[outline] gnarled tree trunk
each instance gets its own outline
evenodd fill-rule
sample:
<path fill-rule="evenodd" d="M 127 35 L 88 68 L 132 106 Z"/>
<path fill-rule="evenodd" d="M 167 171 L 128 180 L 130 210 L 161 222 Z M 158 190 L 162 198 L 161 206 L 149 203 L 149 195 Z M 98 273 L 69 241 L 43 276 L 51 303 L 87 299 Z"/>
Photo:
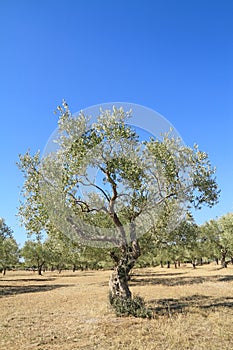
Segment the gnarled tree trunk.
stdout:
<path fill-rule="evenodd" d="M 113 251 L 111 254 L 111 256 L 115 263 L 114 270 L 110 278 L 109 285 L 110 293 L 110 297 L 113 299 L 117 297 L 124 298 L 131 298 L 131 292 L 128 283 L 130 278 L 129 274 L 131 270 L 134 266 L 137 260 L 140 255 L 140 248 L 137 240 L 134 240 L 130 246 L 128 245 L 123 246 L 121 250 L 121 256 L 118 257 Z"/>

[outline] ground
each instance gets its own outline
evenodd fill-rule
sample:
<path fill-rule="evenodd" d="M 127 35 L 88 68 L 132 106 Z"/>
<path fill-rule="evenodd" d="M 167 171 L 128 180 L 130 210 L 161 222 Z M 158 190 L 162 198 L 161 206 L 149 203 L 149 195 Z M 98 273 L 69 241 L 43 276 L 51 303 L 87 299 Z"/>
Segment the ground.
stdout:
<path fill-rule="evenodd" d="M 62 272 L 61 274 L 46 272 L 41 277 L 30 271 L 12 271 L 0 277 L 0 350 L 95 350 L 116 350 L 120 349 L 129 350 L 182 350 L 186 349 L 207 350 L 228 350 L 233 349 L 233 266 L 223 269 L 216 265 L 210 264 L 193 269 L 189 266 L 183 266 L 177 269 L 157 268 L 135 269 L 130 283 L 133 294 L 143 296 L 148 307 L 152 308 L 154 315 L 152 320 L 129 317 L 116 318 L 108 303 L 108 281 L 111 271 Z"/>

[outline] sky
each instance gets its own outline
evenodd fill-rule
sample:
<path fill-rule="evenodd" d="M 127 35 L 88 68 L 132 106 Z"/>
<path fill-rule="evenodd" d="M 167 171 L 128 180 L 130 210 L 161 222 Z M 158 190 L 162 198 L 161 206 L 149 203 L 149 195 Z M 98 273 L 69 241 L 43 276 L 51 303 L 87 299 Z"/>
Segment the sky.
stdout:
<path fill-rule="evenodd" d="M 23 177 L 16 165 L 19 154 L 24 154 L 29 148 L 33 154 L 39 149 L 43 150 L 50 135 L 57 127 L 57 117 L 52 113 L 64 98 L 73 112 L 101 103 L 116 101 L 136 103 L 152 109 L 160 113 L 172 123 L 187 145 L 192 146 L 196 142 L 202 150 L 208 153 L 212 164 L 218 168 L 216 174 L 221 194 L 219 202 L 213 209 L 205 208 L 193 215 L 199 224 L 233 211 L 233 136 L 233 0 L 95 0 L 0 0 L 0 97 L 1 102 L 0 127 L 0 215 L 13 230 L 15 238 L 22 245 L 27 236 L 16 217 Z"/>

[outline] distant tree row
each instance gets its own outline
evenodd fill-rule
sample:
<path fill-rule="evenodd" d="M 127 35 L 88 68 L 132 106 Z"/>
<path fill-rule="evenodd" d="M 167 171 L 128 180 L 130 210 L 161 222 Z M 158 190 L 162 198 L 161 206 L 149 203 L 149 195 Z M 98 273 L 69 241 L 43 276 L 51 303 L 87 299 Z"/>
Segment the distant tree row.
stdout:
<path fill-rule="evenodd" d="M 48 270 L 52 271 L 56 270 L 60 272 L 65 269 L 72 269 L 74 273 L 77 270 L 108 268 L 111 268 L 111 261 L 109 256 L 106 252 L 106 250 L 96 248 L 84 247 L 80 247 L 67 239 L 61 238 L 50 237 L 44 240 L 40 239 L 38 236 L 33 240 L 27 240 L 21 250 L 21 254 L 24 259 L 24 267 L 30 269 L 37 270 L 39 275 L 41 275 L 43 271 Z"/>
<path fill-rule="evenodd" d="M 163 267 L 167 265 L 168 269 L 173 263 L 176 269 L 182 263 L 191 263 L 194 268 L 199 265 L 213 261 L 225 268 L 229 263 L 233 263 L 233 213 L 229 213 L 217 219 L 208 221 L 199 227 L 189 215 L 176 229 L 170 232 L 159 230 L 156 232 L 149 232 L 140 238 L 141 251 L 142 253 L 135 267 L 159 266 Z M 0 271 L 5 274 L 6 270 L 19 267 L 36 271 L 40 276 L 44 270 L 57 270 L 60 272 L 65 269 L 79 270 L 108 268 L 112 268 L 112 261 L 110 255 L 110 250 L 101 248 L 80 246 L 70 240 L 66 237 L 57 235 L 44 239 L 39 235 L 35 235 L 34 239 L 30 239 L 25 242 L 21 250 L 13 236 L 13 232 L 6 224 L 4 219 L 0 219 Z"/>
<path fill-rule="evenodd" d="M 111 267 L 111 260 L 106 253 L 106 250 L 101 250 L 96 248 L 80 247 L 76 244 L 72 243 L 68 238 L 55 236 L 42 239 L 42 236 L 37 234 L 30 237 L 24 244 L 22 248 L 19 247 L 13 235 L 13 230 L 6 224 L 4 219 L 0 217 L 0 273 L 6 274 L 6 270 L 19 269 L 29 269 L 37 272 L 40 276 L 43 270 L 57 270 L 60 272 L 64 269 L 71 269 L 75 271 L 78 269 L 97 269 L 105 267 Z"/>
<path fill-rule="evenodd" d="M 217 219 L 213 219 L 199 226 L 193 221 L 192 217 L 189 217 L 185 220 L 174 230 L 166 234 L 159 231 L 153 234 L 153 239 L 147 239 L 151 234 L 150 232 L 141 239 L 141 245 L 145 252 L 139 260 L 139 266 L 159 265 L 164 266 L 166 263 L 169 268 L 172 262 L 176 268 L 182 262 L 190 262 L 195 267 L 205 262 L 216 261 L 217 264 L 221 263 L 222 267 L 226 268 L 229 263 L 233 263 L 233 213 L 229 213 Z"/>

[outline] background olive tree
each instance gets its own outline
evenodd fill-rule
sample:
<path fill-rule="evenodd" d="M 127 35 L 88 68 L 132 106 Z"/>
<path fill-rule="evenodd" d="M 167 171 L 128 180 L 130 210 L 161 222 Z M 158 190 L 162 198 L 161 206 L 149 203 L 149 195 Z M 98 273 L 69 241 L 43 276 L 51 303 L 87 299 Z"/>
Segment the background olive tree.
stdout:
<path fill-rule="evenodd" d="M 219 258 L 221 261 L 221 265 L 226 268 L 228 263 L 233 261 L 233 213 L 228 213 L 217 219 L 210 220 L 201 226 L 201 233 L 203 245 L 211 258 L 213 258 L 218 262 Z"/>
<path fill-rule="evenodd" d="M 10 227 L 6 225 L 4 218 L 0 218 L 0 268 L 3 272 L 4 276 L 5 274 L 7 269 L 15 267 L 19 262 L 19 248 L 17 243 L 13 236 L 13 232 Z"/>

